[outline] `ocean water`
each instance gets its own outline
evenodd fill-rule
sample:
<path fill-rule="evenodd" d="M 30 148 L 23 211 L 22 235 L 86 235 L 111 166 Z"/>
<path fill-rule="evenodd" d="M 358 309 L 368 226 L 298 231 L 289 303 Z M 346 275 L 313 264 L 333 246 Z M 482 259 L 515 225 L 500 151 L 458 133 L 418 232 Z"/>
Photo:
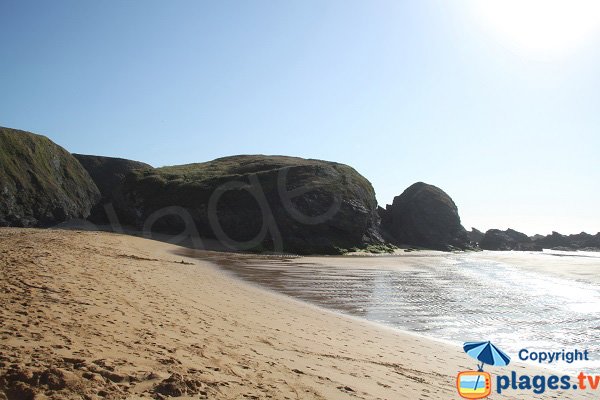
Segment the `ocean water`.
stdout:
<path fill-rule="evenodd" d="M 355 259 L 350 265 L 345 257 L 329 258 L 327 263 L 305 262 L 303 258 L 283 260 L 262 258 L 239 263 L 222 263 L 222 267 L 241 278 L 287 295 L 327 308 L 400 329 L 455 342 L 490 340 L 516 360 L 518 351 L 525 348 L 531 351 L 555 351 L 588 350 L 591 361 L 563 362 L 541 365 L 569 372 L 585 371 L 600 373 L 600 284 L 529 270 L 507 263 L 483 260 L 465 254 L 431 258 L 425 263 L 415 257 L 415 267 L 393 268 L 393 257 L 386 259 L 385 267 L 377 268 L 378 257 L 364 257 L 364 268 Z M 574 254 L 555 252 L 565 264 L 576 262 L 579 256 L 597 258 L 600 273 L 600 253 Z"/>

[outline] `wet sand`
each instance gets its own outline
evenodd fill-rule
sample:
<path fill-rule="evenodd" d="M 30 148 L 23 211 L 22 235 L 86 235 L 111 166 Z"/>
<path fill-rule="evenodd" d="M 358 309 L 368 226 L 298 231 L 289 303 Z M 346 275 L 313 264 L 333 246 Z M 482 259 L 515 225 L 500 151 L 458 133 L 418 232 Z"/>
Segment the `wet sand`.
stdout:
<path fill-rule="evenodd" d="M 484 260 L 489 260 L 502 262 L 519 266 L 528 270 L 552 274 L 558 276 L 600 284 L 600 253 L 582 253 L 576 256 L 557 253 L 535 252 L 522 252 L 510 251 L 504 252 L 492 251 L 474 252 L 473 257 Z M 564 261 L 568 257 L 568 262 Z"/>
<path fill-rule="evenodd" d="M 181 248 L 163 243 L 134 237 L 107 233 L 1 228 L 0 233 L 0 321 L 0 398 L 100 399 L 129 398 L 162 398 L 170 395 L 182 398 L 249 399 L 456 399 L 455 373 L 476 366 L 459 347 L 376 325 L 359 319 L 320 309 L 237 280 L 208 262 L 179 255 Z M 548 392 L 544 395 L 510 392 L 510 398 L 552 398 L 561 392 Z M 521 366 L 510 367 L 520 373 L 527 371 Z M 207 261 L 216 256 L 212 253 L 206 253 Z"/>
<path fill-rule="evenodd" d="M 428 337 L 447 340 L 458 346 L 465 341 L 491 340 L 515 358 L 520 350 L 524 348 L 552 351 L 583 347 L 591 353 L 588 360 L 571 363 L 562 361 L 553 363 L 551 367 L 566 373 L 577 373 L 582 370 L 592 373 L 600 373 L 600 349 L 595 331 L 600 322 L 600 286 L 593 281 L 577 279 L 600 270 L 600 258 L 590 255 L 556 256 L 544 253 L 509 254 L 489 252 L 444 253 L 419 251 L 393 256 L 274 257 L 242 256 L 230 260 L 214 259 L 222 268 L 235 276 L 265 288 L 326 308 L 402 330 L 423 334 Z M 547 266 L 546 261 L 555 261 L 555 265 Z"/>

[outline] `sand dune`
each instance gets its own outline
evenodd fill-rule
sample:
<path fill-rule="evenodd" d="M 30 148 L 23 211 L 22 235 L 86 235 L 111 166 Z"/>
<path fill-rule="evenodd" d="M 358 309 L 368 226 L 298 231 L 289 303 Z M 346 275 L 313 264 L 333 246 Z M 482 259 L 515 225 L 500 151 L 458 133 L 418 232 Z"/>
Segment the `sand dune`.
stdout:
<path fill-rule="evenodd" d="M 162 398 L 166 397 L 223 399 L 457 399 L 454 387 L 456 372 L 474 367 L 474 363 L 457 347 L 413 335 L 395 331 L 309 306 L 233 279 L 209 263 L 176 255 L 179 249 L 172 245 L 128 236 L 107 233 L 0 228 L 0 340 L 0 399 Z M 521 398 L 546 398 L 525 393 Z"/>

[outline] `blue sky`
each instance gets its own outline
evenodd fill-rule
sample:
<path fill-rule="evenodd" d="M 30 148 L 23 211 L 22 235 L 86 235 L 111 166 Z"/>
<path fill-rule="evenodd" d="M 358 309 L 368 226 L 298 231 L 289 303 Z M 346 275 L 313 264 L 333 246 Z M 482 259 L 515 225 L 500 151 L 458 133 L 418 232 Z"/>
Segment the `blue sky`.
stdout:
<path fill-rule="evenodd" d="M 0 87 L 0 125 L 27 130 L 46 135 L 72 152 L 122 157 L 144 161 L 156 166 L 198 162 L 234 154 L 281 154 L 332 160 L 352 165 L 372 182 L 383 206 L 417 180 L 440 186 L 456 200 L 464 225 L 481 229 L 511 227 L 529 233 L 600 231 L 600 42 L 595 20 L 578 22 L 592 12 L 582 12 L 559 28 L 549 18 L 563 18 L 563 10 L 538 18 L 538 10 L 515 31 L 519 9 L 479 11 L 474 1 L 363 1 L 341 0 L 255 1 L 29 1 L 5 0 L 0 3 Z M 586 22 L 591 28 L 575 38 L 572 33 Z"/>

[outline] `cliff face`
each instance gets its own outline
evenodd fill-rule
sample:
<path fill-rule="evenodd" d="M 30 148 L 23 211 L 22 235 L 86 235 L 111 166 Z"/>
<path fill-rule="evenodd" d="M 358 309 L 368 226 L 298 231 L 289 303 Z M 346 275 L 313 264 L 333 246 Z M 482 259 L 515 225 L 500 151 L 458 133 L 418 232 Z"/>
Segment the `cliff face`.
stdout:
<path fill-rule="evenodd" d="M 214 238 L 234 249 L 253 250 L 271 250 L 302 253 L 336 253 L 343 249 L 383 242 L 378 232 L 379 220 L 374 190 L 369 182 L 349 166 L 326 161 L 277 156 L 250 155 L 227 157 L 204 163 L 158 168 L 135 165 L 120 179 L 105 179 L 110 183 L 103 192 L 104 199 L 113 203 L 119 219 L 133 222 L 139 227 L 158 232 L 177 233 L 192 229 L 200 236 Z M 104 176 L 101 172 L 117 168 L 107 166 L 107 160 L 91 163 L 89 156 L 78 156 L 93 177 Z"/>
<path fill-rule="evenodd" d="M 374 190 L 369 181 L 349 166 L 327 161 L 280 156 L 249 155 L 226 157 L 202 163 L 156 168 L 141 162 L 117 158 L 71 154 L 42 135 L 0 127 L 0 226 L 50 226 L 75 218 L 87 218 L 93 223 L 104 224 L 114 221 L 148 231 L 173 234 L 183 233 L 206 238 L 214 238 L 231 249 L 260 251 L 269 250 L 306 254 L 315 253 L 335 254 L 347 249 L 390 243 L 443 250 L 466 249 L 478 246 L 492 250 L 539 250 L 543 248 L 582 249 L 600 249 L 600 235 L 579 234 L 566 236 L 556 233 L 532 238 L 513 230 L 490 230 L 484 234 L 474 229 L 468 234 L 462 226 L 457 207 L 451 198 L 439 188 L 420 182 L 413 184 L 384 209 L 377 206 Z"/>
<path fill-rule="evenodd" d="M 107 157 L 88 155 L 72 154 L 88 172 L 100 191 L 101 196 L 99 201 L 92 209 L 89 218 L 90 221 L 98 224 L 105 224 L 110 222 L 105 206 L 113 207 L 108 212 L 112 209 L 120 218 L 120 224 L 134 225 L 136 219 L 131 216 L 135 215 L 135 210 L 128 205 L 123 192 L 123 183 L 128 176 L 138 170 L 149 170 L 153 167 L 141 162 L 118 158 Z"/>
<path fill-rule="evenodd" d="M 467 231 L 467 235 L 469 240 L 472 245 L 477 246 L 481 241 L 484 237 L 484 233 L 473 227 L 472 226 L 471 231 Z"/>
<path fill-rule="evenodd" d="M 0 127 L 0 226 L 18 226 L 22 227 L 49 226 L 74 218 L 87 218 L 92 207 L 99 198 L 99 191 L 87 172 L 72 155 L 46 137 L 23 131 Z"/>
<path fill-rule="evenodd" d="M 442 250 L 461 249 L 469 248 L 469 242 L 466 231 L 461 224 L 457 207 L 450 197 L 442 190 L 432 185 L 418 182 L 406 189 L 401 195 L 394 198 L 392 205 L 388 205 L 385 210 L 380 209 L 382 216 L 382 227 L 394 240 L 398 244 L 408 244 Z"/>

